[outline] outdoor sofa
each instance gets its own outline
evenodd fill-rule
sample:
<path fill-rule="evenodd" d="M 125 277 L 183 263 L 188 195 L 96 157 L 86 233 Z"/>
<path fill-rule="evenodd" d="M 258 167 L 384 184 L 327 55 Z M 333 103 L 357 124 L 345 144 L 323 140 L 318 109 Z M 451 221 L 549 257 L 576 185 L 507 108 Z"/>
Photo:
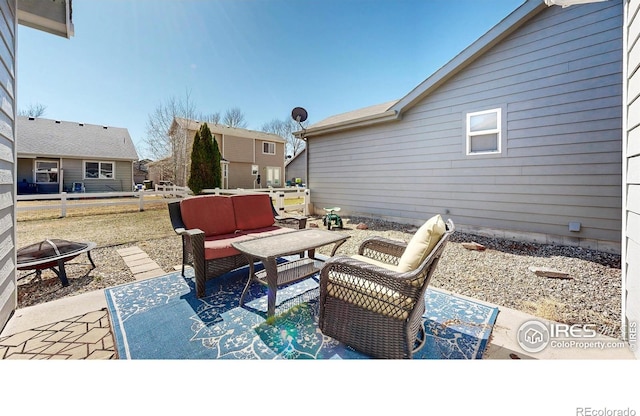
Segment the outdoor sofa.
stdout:
<path fill-rule="evenodd" d="M 205 297 L 205 281 L 248 264 L 247 258 L 231 245 L 232 243 L 280 233 L 291 232 L 294 228 L 301 229 L 306 227 L 306 217 L 280 217 L 273 207 L 271 197 L 267 194 L 244 194 L 231 196 L 209 195 L 191 197 L 168 204 L 170 219 L 175 232 L 182 238 L 182 276 L 185 272 L 185 265 L 191 265 L 195 272 L 196 294 L 198 298 Z"/>

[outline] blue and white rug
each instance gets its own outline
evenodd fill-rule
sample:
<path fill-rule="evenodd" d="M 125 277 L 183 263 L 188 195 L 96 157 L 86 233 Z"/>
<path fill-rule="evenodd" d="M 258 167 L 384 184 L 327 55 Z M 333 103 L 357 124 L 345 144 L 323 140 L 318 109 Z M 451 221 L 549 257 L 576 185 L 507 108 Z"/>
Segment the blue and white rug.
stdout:
<path fill-rule="evenodd" d="M 318 329 L 319 293 L 317 280 L 311 278 L 278 290 L 276 318 L 272 323 L 265 322 L 267 306 L 266 288 L 258 284 L 253 284 L 243 306 L 239 308 L 239 297 L 246 283 L 248 268 L 243 268 L 207 282 L 205 298 L 196 299 L 193 272 L 189 269 L 186 279 L 178 272 L 147 280 L 122 285 L 106 289 L 105 293 L 118 355 L 122 359 L 364 359 L 368 357 L 325 335 Z M 428 341 L 414 359 L 468 359 L 482 358 L 499 309 L 429 288 L 425 297 L 426 306 L 425 323 Z"/>

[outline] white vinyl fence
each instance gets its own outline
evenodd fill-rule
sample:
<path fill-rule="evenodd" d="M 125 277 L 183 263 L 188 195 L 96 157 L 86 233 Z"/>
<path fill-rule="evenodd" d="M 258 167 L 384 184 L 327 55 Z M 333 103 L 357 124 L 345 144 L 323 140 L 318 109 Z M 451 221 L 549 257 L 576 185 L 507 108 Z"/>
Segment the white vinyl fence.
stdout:
<path fill-rule="evenodd" d="M 41 194 L 17 195 L 17 201 L 52 201 L 52 203 L 34 204 L 18 204 L 16 212 L 51 210 L 60 210 L 60 217 L 66 217 L 68 208 L 83 208 L 107 206 L 137 205 L 139 211 L 144 211 L 145 203 L 157 203 L 159 196 L 164 198 L 160 201 L 167 203 L 190 196 L 189 188 L 170 185 L 156 185 L 154 190 L 148 190 L 132 192 L 77 193 Z M 274 206 L 279 214 L 287 211 L 300 211 L 307 215 L 310 198 L 309 190 L 302 188 L 276 188 L 247 190 L 243 189 L 217 189 L 206 190 L 202 192 L 209 194 L 227 195 L 253 193 L 269 193 L 274 202 Z M 287 204 L 284 200 L 290 200 Z"/>
<path fill-rule="evenodd" d="M 278 213 L 289 211 L 300 211 L 305 215 L 309 215 L 310 193 L 307 188 L 291 187 L 289 188 L 277 188 L 255 189 L 221 189 L 219 188 L 203 190 L 203 193 L 209 194 L 224 195 L 244 194 L 269 193 L 274 203 L 274 207 Z M 289 200 L 289 203 L 285 203 L 285 200 Z M 295 203 L 291 203 L 291 200 L 295 200 Z"/>
<path fill-rule="evenodd" d="M 17 201 L 53 201 L 53 203 L 34 204 L 32 205 L 23 204 L 23 205 L 18 204 L 16 208 L 16 212 L 51 210 L 60 210 L 60 217 L 66 217 L 68 208 L 83 208 L 113 206 L 134 205 L 138 206 L 139 211 L 143 211 L 146 203 L 158 202 L 158 196 L 169 199 L 162 199 L 162 202 L 168 202 L 186 197 L 188 194 L 185 187 L 181 190 L 174 187 L 174 189 L 158 191 L 152 190 L 132 192 L 77 193 L 40 194 L 20 195 L 17 196 Z"/>

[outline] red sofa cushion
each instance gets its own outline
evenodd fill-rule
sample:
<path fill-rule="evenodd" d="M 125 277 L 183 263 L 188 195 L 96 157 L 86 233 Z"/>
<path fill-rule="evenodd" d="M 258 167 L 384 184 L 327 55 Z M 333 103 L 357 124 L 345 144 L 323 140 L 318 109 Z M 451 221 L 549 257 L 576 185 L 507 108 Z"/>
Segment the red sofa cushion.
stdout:
<path fill-rule="evenodd" d="M 254 239 L 254 237 L 235 233 L 237 234 L 229 234 L 206 237 L 204 245 L 205 253 L 205 259 L 210 260 L 224 258 L 240 254 L 242 254 L 230 244 L 236 242 Z"/>
<path fill-rule="evenodd" d="M 236 223 L 237 230 L 250 230 L 272 226 L 275 222 L 272 208 L 271 197 L 267 194 L 250 194 L 246 195 L 235 195 L 231 197 L 235 213 Z"/>
<path fill-rule="evenodd" d="M 187 198 L 180 202 L 180 206 L 182 219 L 187 229 L 192 229 L 196 228 L 202 230 L 206 236 L 212 236 L 233 233 L 237 229 L 233 204 L 230 197 L 217 195 L 206 195 Z"/>

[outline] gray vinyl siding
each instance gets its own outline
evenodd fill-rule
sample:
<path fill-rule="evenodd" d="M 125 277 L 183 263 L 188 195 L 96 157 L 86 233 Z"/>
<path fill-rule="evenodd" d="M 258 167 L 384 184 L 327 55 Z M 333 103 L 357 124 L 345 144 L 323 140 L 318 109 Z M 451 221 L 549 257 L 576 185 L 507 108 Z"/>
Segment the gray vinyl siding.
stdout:
<path fill-rule="evenodd" d="M 640 324 L 640 0 L 630 0 L 627 6 L 626 20 L 627 34 L 627 95 L 626 99 L 627 111 L 627 161 L 626 190 L 627 194 L 625 211 L 626 219 L 626 252 L 624 261 L 625 289 L 625 306 L 626 324 L 633 323 Z M 635 353 L 637 358 L 640 358 L 640 352 L 636 348 Z"/>
<path fill-rule="evenodd" d="M 622 94 L 622 1 L 613 1 L 567 8 L 548 7 L 413 106 L 397 121 L 311 138 L 308 145 L 312 199 L 316 212 L 324 206 L 340 206 L 345 213 L 370 215 L 419 224 L 437 212 L 453 219 L 462 229 L 471 231 L 488 230 L 510 238 L 525 235 L 550 242 L 619 251 L 621 226 Z M 496 108 L 502 111 L 502 154 L 466 156 L 466 113 Z M 569 232 L 568 224 L 574 220 L 583 224 L 580 233 Z"/>
<path fill-rule="evenodd" d="M 84 182 L 86 192 L 129 192 L 133 190 L 132 166 L 132 161 L 122 161 L 91 159 L 93 161 L 115 162 L 116 176 L 114 180 L 96 179 L 84 179 L 84 160 L 80 159 L 73 159 L 65 158 L 61 159 L 57 157 L 43 158 L 42 159 L 59 161 L 61 167 L 63 171 L 62 179 L 63 183 L 63 190 L 71 190 L 74 182 Z M 34 159 L 28 158 L 19 158 L 17 166 L 17 177 L 18 183 L 24 179 L 28 182 L 34 182 Z M 40 186 L 40 193 L 59 193 L 59 186 L 51 186 L 47 188 Z"/>
<path fill-rule="evenodd" d="M 19 183 L 24 180 L 30 183 L 34 181 L 34 159 L 26 158 L 18 158 L 17 163 L 17 182 Z"/>
<path fill-rule="evenodd" d="M 64 186 L 70 188 L 73 182 L 84 182 L 86 192 L 130 192 L 133 190 L 132 161 L 121 161 L 92 159 L 91 161 L 115 162 L 115 179 L 84 179 L 84 161 L 76 159 L 64 159 L 63 164 L 65 171 Z"/>
<path fill-rule="evenodd" d="M 16 252 L 14 205 L 16 187 L 14 178 L 16 154 L 15 145 L 15 46 L 16 20 L 16 0 L 0 0 L 0 103 L 0 167 L 0 330 L 4 327 L 10 316 L 17 306 L 17 294 L 15 260 Z"/>
<path fill-rule="evenodd" d="M 285 180 L 293 181 L 295 177 L 296 178 L 302 178 L 302 183 L 306 183 L 306 150 L 304 150 L 299 154 L 285 166 Z"/>

